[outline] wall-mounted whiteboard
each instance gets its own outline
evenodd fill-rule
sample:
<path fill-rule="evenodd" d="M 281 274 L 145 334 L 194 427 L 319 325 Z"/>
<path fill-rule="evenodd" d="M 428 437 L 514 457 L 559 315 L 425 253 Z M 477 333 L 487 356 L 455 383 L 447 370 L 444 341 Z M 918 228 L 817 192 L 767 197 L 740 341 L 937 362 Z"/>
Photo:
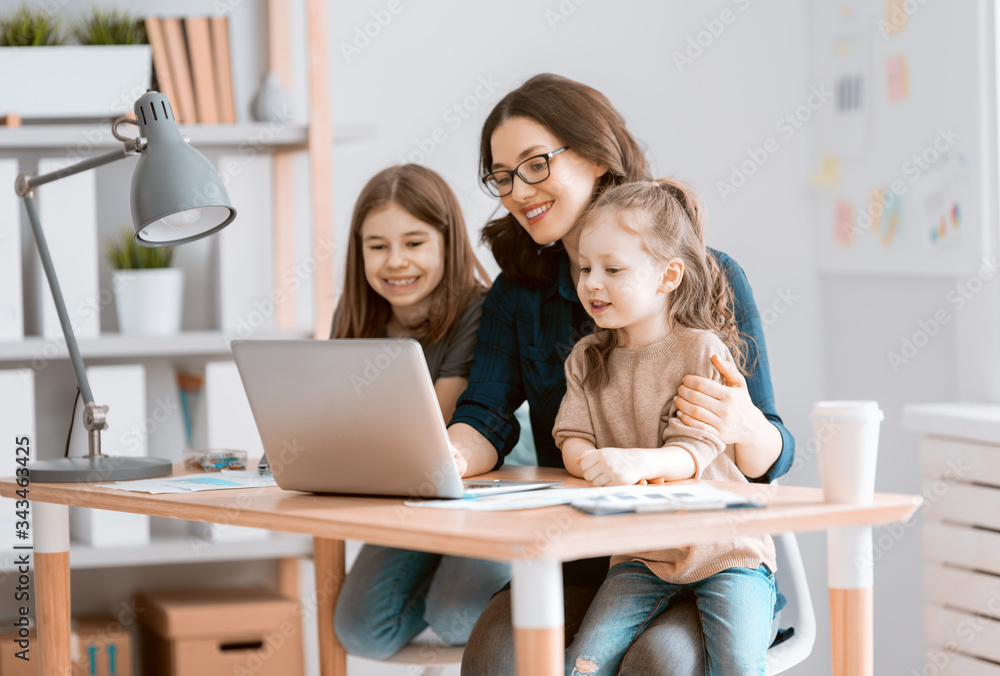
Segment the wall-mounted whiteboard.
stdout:
<path fill-rule="evenodd" d="M 820 269 L 830 273 L 957 276 L 974 274 L 983 267 L 996 231 L 994 150 L 995 142 L 993 5 L 987 0 L 963 0 L 945 3 L 871 2 L 867 0 L 848 0 L 844 2 L 812 2 L 811 72 L 815 84 L 825 86 L 833 94 L 813 119 L 813 187 Z"/>

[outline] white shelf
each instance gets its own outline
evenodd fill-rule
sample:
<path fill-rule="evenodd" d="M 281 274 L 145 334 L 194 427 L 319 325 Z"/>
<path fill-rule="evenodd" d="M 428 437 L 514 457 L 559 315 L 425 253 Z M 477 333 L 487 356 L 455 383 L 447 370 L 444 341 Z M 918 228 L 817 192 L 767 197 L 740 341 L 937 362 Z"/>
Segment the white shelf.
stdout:
<path fill-rule="evenodd" d="M 1000 405 L 996 404 L 961 402 L 948 403 L 916 404 L 904 407 L 901 424 L 904 430 L 920 433 L 926 435 L 960 438 L 1000 445 Z"/>
<path fill-rule="evenodd" d="M 312 537 L 274 532 L 269 539 L 234 542 L 206 543 L 199 541 L 197 551 L 192 547 L 192 538 L 183 536 L 154 538 L 149 545 L 96 548 L 75 542 L 70 545 L 70 566 L 74 569 L 86 569 L 227 561 L 256 560 L 312 556 Z M 0 571 L 5 570 L 4 566 L 0 564 Z"/>
<path fill-rule="evenodd" d="M 109 121 L 94 123 L 66 124 L 30 124 L 14 128 L 0 127 L 0 152 L 5 156 L 17 154 L 13 151 L 40 151 L 52 149 L 72 149 L 84 156 L 92 150 L 103 150 L 121 147 L 121 143 L 112 136 Z M 277 147 L 304 148 L 308 138 L 308 127 L 302 124 L 283 126 L 278 123 L 242 123 L 229 125 L 180 125 L 181 132 L 195 148 L 234 147 Z M 334 143 L 344 143 L 374 137 L 375 126 L 360 124 L 344 124 L 336 127 Z M 135 135 L 135 127 L 125 126 L 122 133 L 129 136 Z"/>
<path fill-rule="evenodd" d="M 218 331 L 184 332 L 171 336 L 136 336 L 116 334 L 106 334 L 98 338 L 77 340 L 84 360 L 113 360 L 128 361 L 137 359 L 161 357 L 232 357 L 229 342 L 232 336 Z M 34 361 L 68 360 L 68 352 L 61 337 L 57 339 L 31 337 L 20 341 L 0 342 L 0 366 L 11 368 L 18 365 L 31 366 Z M 255 334 L 252 338 L 306 339 L 307 335 L 298 333 L 273 333 L 269 334 Z"/>

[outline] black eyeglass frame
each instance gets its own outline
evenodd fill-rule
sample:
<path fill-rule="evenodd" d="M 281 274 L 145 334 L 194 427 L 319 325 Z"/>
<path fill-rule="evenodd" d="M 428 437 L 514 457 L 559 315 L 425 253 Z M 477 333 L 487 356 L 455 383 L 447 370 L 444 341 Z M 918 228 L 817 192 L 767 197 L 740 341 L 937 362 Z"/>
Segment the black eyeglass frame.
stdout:
<path fill-rule="evenodd" d="M 492 196 L 499 197 L 503 197 L 509 195 L 513 190 L 513 180 L 515 175 L 528 185 L 532 185 L 540 183 L 548 179 L 551 175 L 550 159 L 555 156 L 569 149 L 568 145 L 550 152 L 537 155 L 528 158 L 518 164 L 513 171 L 509 170 L 500 170 L 494 171 L 481 178 L 481 182 Z M 545 177 L 536 181 L 527 180 L 520 172 L 520 168 L 526 163 L 539 159 L 544 159 L 546 164 L 546 173 Z M 511 178 L 510 191 L 500 194 L 491 189 L 489 183 L 490 179 L 503 174 L 508 174 Z"/>

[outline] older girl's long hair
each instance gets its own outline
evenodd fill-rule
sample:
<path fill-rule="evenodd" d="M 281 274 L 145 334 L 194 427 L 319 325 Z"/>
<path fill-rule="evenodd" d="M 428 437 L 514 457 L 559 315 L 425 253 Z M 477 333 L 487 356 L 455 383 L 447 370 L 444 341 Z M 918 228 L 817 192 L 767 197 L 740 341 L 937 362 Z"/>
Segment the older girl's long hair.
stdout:
<path fill-rule="evenodd" d="M 525 118 L 535 121 L 580 156 L 609 170 L 597 182 L 595 196 L 609 186 L 650 178 L 642 149 L 626 127 L 625 120 L 604 95 L 591 87 L 558 75 L 543 73 L 529 79 L 498 102 L 485 121 L 481 134 L 480 149 L 481 172 L 484 176 L 492 171 L 493 160 L 491 142 L 493 134 L 500 125 L 513 118 Z M 506 214 L 487 223 L 482 232 L 482 239 L 490 248 L 505 277 L 518 284 L 530 287 L 542 286 L 556 279 L 558 272 L 558 262 L 563 250 L 559 247 L 540 247 L 520 225 L 512 214 Z"/>
<path fill-rule="evenodd" d="M 418 326 L 408 327 L 418 339 L 433 343 L 450 334 L 471 298 L 485 292 L 490 286 L 488 275 L 473 252 L 459 204 L 453 192 L 439 174 L 413 163 L 388 168 L 375 175 L 364 187 L 356 203 L 352 217 L 346 260 L 343 290 L 332 331 L 331 338 L 370 338 L 383 336 L 392 314 L 390 303 L 371 288 L 365 276 L 361 227 L 370 213 L 390 205 L 396 205 L 414 217 L 438 230 L 444 241 L 444 270 L 441 283 L 431 292 L 428 317 Z"/>
<path fill-rule="evenodd" d="M 741 373 L 746 374 L 748 354 L 746 338 L 741 334 L 734 316 L 732 291 L 725 274 L 706 248 L 704 234 L 704 208 L 694 190 L 680 181 L 666 178 L 653 181 L 636 182 L 614 187 L 603 193 L 585 214 L 580 224 L 581 234 L 598 224 L 610 222 L 641 239 L 644 246 L 655 258 L 664 262 L 679 258 L 684 264 L 684 272 L 680 284 L 669 294 L 668 311 L 674 323 L 683 327 L 713 331 L 729 349 Z M 611 353 L 620 343 L 618 330 L 598 328 L 594 332 L 599 339 L 585 351 L 587 370 L 586 381 L 601 386 L 609 382 L 608 361 Z"/>

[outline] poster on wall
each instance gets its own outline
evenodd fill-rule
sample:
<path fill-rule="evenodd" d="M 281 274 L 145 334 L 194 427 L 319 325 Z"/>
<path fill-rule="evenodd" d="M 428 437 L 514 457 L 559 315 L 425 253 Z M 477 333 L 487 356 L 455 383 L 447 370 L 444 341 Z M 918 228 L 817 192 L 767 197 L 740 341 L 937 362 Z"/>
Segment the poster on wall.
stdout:
<path fill-rule="evenodd" d="M 815 82 L 829 82 L 840 95 L 842 82 L 853 72 L 868 77 L 857 110 L 839 105 L 822 108 L 815 117 L 811 164 L 818 169 L 811 182 L 820 270 L 830 274 L 952 277 L 976 273 L 987 255 L 995 189 L 989 181 L 989 159 L 996 151 L 986 132 L 997 122 L 989 107 L 996 84 L 991 80 L 990 33 L 986 0 L 940 5 L 928 2 L 895 23 L 906 28 L 882 33 L 878 22 L 886 20 L 880 4 L 855 0 L 812 5 L 810 20 L 815 37 L 810 71 Z M 936 38 L 941 35 L 965 35 L 967 40 L 946 42 Z M 851 91 L 844 92 L 848 104 L 855 103 Z M 821 168 L 836 165 L 835 175 Z"/>

